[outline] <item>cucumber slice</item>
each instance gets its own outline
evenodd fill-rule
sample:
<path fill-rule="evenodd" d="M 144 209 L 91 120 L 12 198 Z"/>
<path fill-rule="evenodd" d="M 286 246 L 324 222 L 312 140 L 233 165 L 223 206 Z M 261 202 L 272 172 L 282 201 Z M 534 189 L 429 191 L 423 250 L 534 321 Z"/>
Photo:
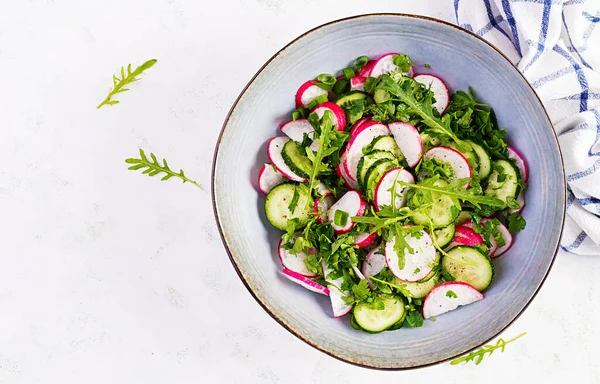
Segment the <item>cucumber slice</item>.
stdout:
<path fill-rule="evenodd" d="M 364 182 L 367 172 L 371 166 L 377 161 L 383 159 L 393 160 L 395 158 L 393 154 L 389 152 L 381 150 L 376 150 L 370 152 L 362 157 L 359 161 L 358 165 L 357 180 L 360 188 L 364 189 Z"/>
<path fill-rule="evenodd" d="M 290 139 L 284 146 L 281 154 L 284 161 L 287 166 L 295 173 L 302 177 L 306 178 L 310 177 L 310 173 L 312 170 L 312 164 L 308 157 L 301 153 L 296 142 Z"/>
<path fill-rule="evenodd" d="M 479 166 L 478 171 L 480 179 L 484 179 L 488 177 L 491 172 L 491 157 L 487 152 L 482 146 L 471 141 L 467 141 L 472 147 L 474 151 L 478 158 L 478 162 Z"/>
<path fill-rule="evenodd" d="M 375 162 L 368 170 L 365 176 L 364 182 L 365 190 L 365 195 L 369 200 L 373 201 L 374 197 L 375 190 L 378 183 L 385 173 L 394 168 L 400 166 L 397 160 L 382 159 Z"/>
<path fill-rule="evenodd" d="M 458 217 L 455 221 L 455 225 L 459 225 L 464 223 L 472 221 L 472 212 L 470 211 L 464 210 L 460 212 Z"/>
<path fill-rule="evenodd" d="M 429 292 L 437 285 L 441 282 L 441 276 L 439 271 L 435 271 L 433 277 L 426 281 L 414 282 L 408 282 L 398 281 L 397 284 L 400 285 L 404 284 L 404 290 L 411 298 L 418 299 L 426 297 Z"/>
<path fill-rule="evenodd" d="M 456 143 L 452 142 L 448 142 L 445 146 L 452 148 L 461 153 L 467 160 L 472 170 L 479 172 L 479 160 L 476 153 L 473 151 L 465 150 L 461 150 Z"/>
<path fill-rule="evenodd" d="M 335 102 L 338 105 L 343 108 L 345 107 L 349 107 L 351 103 L 353 103 L 359 100 L 372 101 L 371 97 L 368 93 L 360 91 L 354 91 L 339 96 Z"/>
<path fill-rule="evenodd" d="M 437 146 L 441 145 L 442 140 L 437 137 L 432 136 L 426 131 L 420 133 L 421 140 L 424 147 L 424 151 L 425 151 L 431 147 Z"/>
<path fill-rule="evenodd" d="M 436 274 L 439 269 L 440 268 L 435 268 L 440 264 L 441 258 L 440 252 L 436 252 L 435 258 L 431 264 L 432 268 L 431 272 L 418 282 L 419 283 L 423 283 L 428 281 L 432 279 Z"/>
<path fill-rule="evenodd" d="M 456 220 L 461 209 L 460 204 L 457 204 L 451 197 L 434 192 L 432 192 L 433 203 L 429 208 L 425 209 L 425 213 L 417 212 L 413 215 L 412 220 L 414 224 L 421 225 L 428 225 L 430 218 L 435 228 L 440 228 L 448 226 Z M 437 184 L 440 186 L 447 186 L 446 182 L 442 180 L 438 180 Z M 412 204 L 412 199 L 408 199 L 410 208 L 416 208 Z"/>
<path fill-rule="evenodd" d="M 309 203 L 310 197 L 305 191 L 296 184 L 289 183 L 285 183 L 277 186 L 268 193 L 265 203 L 265 210 L 266 216 L 270 223 L 276 228 L 285 232 L 288 220 L 295 219 L 299 219 L 299 224 L 296 228 L 297 230 L 303 228 L 306 224 L 312 211 L 312 207 Z M 290 210 L 289 206 L 297 192 L 298 198 L 296 206 L 293 212 Z"/>
<path fill-rule="evenodd" d="M 492 163 L 492 172 L 488 178 L 488 185 L 484 194 L 496 197 L 505 203 L 511 198 L 516 199 L 519 185 L 519 175 L 518 171 L 514 165 L 508 161 L 504 160 L 497 160 Z"/>
<path fill-rule="evenodd" d="M 401 297 L 386 297 L 382 299 L 385 308 L 382 310 L 371 308 L 368 304 L 362 303 L 357 304 L 353 311 L 353 316 L 356 324 L 366 331 L 373 333 L 381 332 L 402 320 L 405 314 L 405 304 Z"/>
<path fill-rule="evenodd" d="M 392 99 L 391 98 L 390 94 L 386 91 L 381 89 L 376 89 L 373 96 L 374 101 L 376 104 L 380 104 L 388 101 Z"/>
<path fill-rule="evenodd" d="M 434 230 L 434 238 L 436 242 L 440 248 L 444 248 L 446 246 L 451 242 L 454 237 L 455 231 L 455 224 L 451 224 L 446 227 L 440 229 Z"/>
<path fill-rule="evenodd" d="M 480 292 L 488 288 L 492 280 L 494 273 L 494 268 L 491 259 L 477 248 L 466 246 L 458 246 L 448 251 L 442 262 L 442 266 L 446 272 L 452 276 L 456 281 L 466 283 L 471 285 Z"/>
<path fill-rule="evenodd" d="M 400 160 L 405 159 L 395 140 L 392 136 L 379 136 L 374 139 L 370 145 L 371 150 L 379 150 L 386 151 L 391 153 Z"/>

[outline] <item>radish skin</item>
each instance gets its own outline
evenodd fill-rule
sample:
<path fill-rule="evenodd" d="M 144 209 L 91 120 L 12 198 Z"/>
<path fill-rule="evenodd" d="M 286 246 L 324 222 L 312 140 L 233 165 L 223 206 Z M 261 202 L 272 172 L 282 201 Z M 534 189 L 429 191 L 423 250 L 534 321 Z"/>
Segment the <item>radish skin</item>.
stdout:
<path fill-rule="evenodd" d="M 352 180 L 352 178 L 347 174 L 345 165 L 343 164 L 346 164 L 347 152 L 344 152 L 340 157 L 340 163 L 336 168 L 336 172 L 344 181 L 346 186 L 349 188 L 354 190 L 358 188 L 358 184 L 356 180 Z"/>
<path fill-rule="evenodd" d="M 314 129 L 308 120 L 309 119 L 299 119 L 294 121 L 290 121 L 282 125 L 280 129 L 283 133 L 291 139 L 297 142 L 302 143 L 304 139 L 304 135 L 307 134 L 310 139 L 313 140 L 309 148 L 315 152 L 318 151 L 319 144 L 314 138 Z"/>
<path fill-rule="evenodd" d="M 394 168 L 383 175 L 376 187 L 374 195 L 375 197 L 375 207 L 378 212 L 385 206 L 392 206 L 392 195 L 391 190 L 393 187 L 395 181 L 399 181 L 413 184 L 415 181 L 413 175 L 409 172 L 402 168 Z M 396 192 L 395 207 L 398 209 L 404 206 L 409 187 L 404 187 L 396 183 Z"/>
<path fill-rule="evenodd" d="M 271 189 L 287 180 L 285 176 L 278 172 L 274 166 L 268 163 L 264 163 L 259 172 L 258 177 L 258 182 L 259 188 L 264 194 L 268 194 Z"/>
<path fill-rule="evenodd" d="M 363 275 L 367 278 L 374 276 L 381 272 L 387 265 L 385 257 L 383 254 L 379 253 L 381 248 L 382 247 L 378 246 L 370 251 L 365 258 L 365 262 L 363 263 L 362 270 Z"/>
<path fill-rule="evenodd" d="M 366 65 L 359 71 L 358 76 L 364 77 L 368 77 L 371 76 L 371 72 L 376 62 L 376 60 L 370 60 L 372 61 L 368 61 Z"/>
<path fill-rule="evenodd" d="M 433 105 L 438 111 L 441 116 L 449 104 L 450 99 L 449 92 L 446 86 L 442 80 L 437 77 L 433 75 L 425 74 L 414 76 L 414 80 L 419 83 L 424 85 L 432 91 L 434 95 L 436 101 Z"/>
<path fill-rule="evenodd" d="M 311 278 L 317 276 L 317 275 L 309 271 L 305 263 L 307 256 L 304 252 L 301 252 L 296 255 L 291 254 L 288 250 L 283 247 L 283 238 L 279 243 L 278 250 L 278 254 L 283 267 L 289 270 L 297 273 L 303 276 Z"/>
<path fill-rule="evenodd" d="M 347 156 L 343 164 L 347 175 L 355 182 L 357 179 L 357 170 L 359 161 L 363 154 L 363 148 L 370 144 L 374 138 L 381 136 L 386 136 L 390 135 L 390 130 L 386 125 L 372 121 L 367 121 L 359 126 L 349 140 L 346 151 Z"/>
<path fill-rule="evenodd" d="M 526 183 L 528 182 L 528 169 L 524 160 L 524 159 L 519 152 L 515 149 L 511 147 L 507 147 L 508 153 L 508 158 L 513 159 L 515 164 L 521 175 L 522 180 Z"/>
<path fill-rule="evenodd" d="M 505 243 L 502 247 L 498 246 L 494 252 L 491 257 L 494 258 L 502 255 L 508 251 L 511 247 L 513 242 L 513 237 L 510 233 L 507 227 L 501 223 L 495 227 L 500 232 Z M 482 224 L 489 220 L 483 219 Z"/>
<path fill-rule="evenodd" d="M 333 125 L 337 131 L 344 131 L 346 127 L 346 120 L 345 113 L 341 107 L 334 103 L 330 102 L 326 102 L 317 106 L 313 111 L 315 113 L 321 118 L 323 117 L 324 113 L 328 110 L 332 112 L 333 116 Z"/>
<path fill-rule="evenodd" d="M 487 248 L 488 254 L 488 256 L 493 257 L 494 254 L 498 248 L 498 245 L 496 241 L 493 236 L 490 235 L 489 239 L 488 239 L 491 245 L 492 246 Z M 476 224 L 472 222 L 467 222 L 462 224 L 464 226 L 470 228 L 474 228 L 472 227 Z"/>
<path fill-rule="evenodd" d="M 366 81 L 366 77 L 360 76 L 355 76 L 357 77 L 352 77 L 350 80 L 351 91 L 364 91 L 364 86 Z"/>
<path fill-rule="evenodd" d="M 359 127 L 368 120 L 367 118 L 363 118 L 359 120 L 352 126 L 352 127 L 350 131 L 350 135 L 353 136 Z"/>
<path fill-rule="evenodd" d="M 325 295 L 325 296 L 329 296 L 330 292 L 328 288 L 302 275 L 284 268 L 283 267 L 282 272 L 285 277 L 291 281 L 313 292 Z"/>
<path fill-rule="evenodd" d="M 371 70 L 369 76 L 374 77 L 378 77 L 384 74 L 388 74 L 392 72 L 399 72 L 399 68 L 393 62 L 393 56 L 398 53 L 389 53 L 383 55 L 378 59 L 376 61 Z M 414 72 L 413 68 L 411 67 L 408 72 L 403 73 L 404 76 L 412 76 Z"/>
<path fill-rule="evenodd" d="M 468 284 L 461 282 L 448 282 L 436 286 L 425 298 L 423 306 L 423 317 L 426 319 L 440 315 L 456 309 L 460 306 L 468 305 L 483 299 L 484 295 Z"/>
<path fill-rule="evenodd" d="M 313 84 L 313 82 L 319 82 L 316 80 L 309 80 L 301 85 L 296 94 L 296 107 L 306 107 L 316 98 L 323 95 L 328 95 L 327 91 Z"/>
<path fill-rule="evenodd" d="M 303 178 L 292 171 L 285 163 L 283 159 L 282 154 L 283 147 L 290 139 L 286 137 L 275 137 L 269 142 L 267 152 L 270 162 L 276 167 L 277 171 L 283 175 L 287 178 L 293 181 L 300 182 L 304 182 L 308 179 Z"/>
<path fill-rule="evenodd" d="M 335 202 L 334 196 L 330 194 L 316 199 L 315 198 L 315 202 L 313 212 L 317 213 L 321 212 L 316 219 L 316 223 L 322 223 L 327 221 L 328 216 L 328 212 L 331 207 Z"/>
<path fill-rule="evenodd" d="M 472 170 L 466 158 L 459 152 L 452 148 L 441 146 L 430 148 L 423 157 L 426 160 L 435 159 L 449 164 L 454 173 L 453 179 L 461 179 L 466 178 L 470 179 L 472 176 Z M 469 187 L 470 183 L 466 183 L 465 188 Z"/>
<path fill-rule="evenodd" d="M 418 130 L 411 124 L 400 122 L 393 122 L 388 125 L 389 129 L 395 140 L 400 150 L 404 156 L 410 168 L 414 168 L 418 164 L 421 159 L 423 149 L 422 140 Z"/>
<path fill-rule="evenodd" d="M 357 246 L 362 249 L 367 247 L 373 243 L 377 238 L 377 234 L 375 233 L 362 233 L 360 234 L 354 238 L 354 245 Z"/>

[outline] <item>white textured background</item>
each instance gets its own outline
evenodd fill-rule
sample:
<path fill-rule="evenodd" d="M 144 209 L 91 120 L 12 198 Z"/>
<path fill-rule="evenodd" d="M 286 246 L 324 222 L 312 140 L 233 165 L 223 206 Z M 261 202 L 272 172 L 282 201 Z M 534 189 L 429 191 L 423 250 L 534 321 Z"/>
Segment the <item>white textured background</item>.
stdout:
<path fill-rule="evenodd" d="M 599 383 L 600 259 L 572 257 L 560 254 L 545 287 L 524 315 L 504 335 L 508 338 L 527 330 L 528 336 L 480 366 L 453 367 L 446 364 L 411 372 L 378 372 L 347 365 L 316 351 L 286 332 L 257 305 L 238 279 L 222 247 L 213 218 L 209 193 L 173 180 L 165 183 L 126 170 L 123 159 L 136 155 L 138 146 L 168 158 L 172 167 L 180 167 L 208 189 L 213 147 L 223 120 L 232 102 L 256 70 L 277 50 L 304 31 L 335 18 L 370 12 L 410 12 L 453 20 L 452 1 L 433 0 L 403 1 L 163 0 L 90 1 L 76 0 L 1 0 L 0 5 L 0 271 L 0 383 L 363 383 L 367 382 L 522 383 Z M 121 105 L 95 110 L 111 85 L 111 75 L 124 63 L 138 64 L 154 56 L 159 61 L 129 93 L 120 95 Z"/>

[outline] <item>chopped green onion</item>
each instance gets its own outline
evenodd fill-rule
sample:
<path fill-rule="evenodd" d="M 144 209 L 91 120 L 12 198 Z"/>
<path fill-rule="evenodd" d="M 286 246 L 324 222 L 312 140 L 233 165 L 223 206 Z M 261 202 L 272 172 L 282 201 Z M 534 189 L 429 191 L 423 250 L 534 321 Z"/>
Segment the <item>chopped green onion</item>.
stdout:
<path fill-rule="evenodd" d="M 309 111 L 307 108 L 301 107 L 292 113 L 292 120 L 295 121 L 301 118 L 305 118 L 308 116 L 309 112 Z"/>
<path fill-rule="evenodd" d="M 355 71 L 351 68 L 346 68 L 342 70 L 343 73 L 347 80 L 348 79 L 349 79 L 356 76 Z"/>
<path fill-rule="evenodd" d="M 331 92 L 332 86 L 330 85 L 326 84 L 319 81 L 312 81 L 312 84 L 316 86 L 329 92 L 330 90 Z"/>
<path fill-rule="evenodd" d="M 310 110 L 314 109 L 314 108 L 320 104 L 324 103 L 328 101 L 327 95 L 320 95 L 312 100 L 307 107 Z"/>
<path fill-rule="evenodd" d="M 340 210 L 336 210 L 334 217 L 334 224 L 338 226 L 342 227 L 346 225 L 349 217 L 349 215 L 347 212 Z"/>
<path fill-rule="evenodd" d="M 356 71 L 359 71 L 368 63 L 369 59 L 367 56 L 360 56 L 355 60 L 354 65 Z"/>
<path fill-rule="evenodd" d="M 342 80 L 338 80 L 334 86 L 332 88 L 332 92 L 336 94 L 337 95 L 341 94 L 345 92 L 349 83 L 349 80 L 345 79 L 340 79 Z"/>
<path fill-rule="evenodd" d="M 424 66 L 426 68 L 431 69 L 431 66 L 427 63 L 425 63 Z"/>
<path fill-rule="evenodd" d="M 332 86 L 334 84 L 335 84 L 337 79 L 333 76 L 329 74 L 322 74 L 317 77 L 317 80 L 324 84 Z"/>

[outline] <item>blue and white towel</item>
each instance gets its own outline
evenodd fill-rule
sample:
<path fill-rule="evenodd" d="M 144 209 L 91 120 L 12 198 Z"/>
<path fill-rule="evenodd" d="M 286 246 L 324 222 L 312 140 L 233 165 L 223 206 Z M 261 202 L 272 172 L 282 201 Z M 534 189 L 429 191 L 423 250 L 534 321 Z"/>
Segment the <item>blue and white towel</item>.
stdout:
<path fill-rule="evenodd" d="M 454 0 L 456 23 L 484 38 L 501 50 L 513 61 L 533 86 L 545 105 L 558 136 L 563 155 L 568 184 L 567 215 L 561 247 L 565 251 L 582 255 L 600 255 L 600 0 Z"/>

